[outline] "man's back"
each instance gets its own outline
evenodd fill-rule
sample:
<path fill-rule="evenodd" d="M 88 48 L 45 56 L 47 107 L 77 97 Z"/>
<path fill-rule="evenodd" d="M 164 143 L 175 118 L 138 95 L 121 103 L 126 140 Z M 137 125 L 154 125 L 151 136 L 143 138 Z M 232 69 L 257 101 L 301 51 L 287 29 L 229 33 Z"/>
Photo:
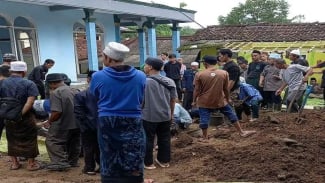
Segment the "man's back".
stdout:
<path fill-rule="evenodd" d="M 212 69 L 207 69 L 196 74 L 194 81 L 195 89 L 198 95 L 198 99 L 197 103 L 198 107 L 209 108 L 219 108 L 224 107 L 227 103 L 227 97 L 229 97 L 228 82 L 229 79 L 228 74 L 226 71 L 220 70 L 214 68 Z"/>
<path fill-rule="evenodd" d="M 124 66 L 112 67 L 106 67 L 104 70 L 96 72 L 93 77 L 90 86 L 90 92 L 98 98 L 98 107 L 99 117 L 106 116 L 138 117 L 142 116 L 141 115 L 141 104 L 143 99 L 146 77 L 144 73 L 135 69 L 135 68 L 129 66 L 123 65 Z"/>
<path fill-rule="evenodd" d="M 181 69 L 181 63 L 177 62 L 173 63 L 170 61 L 164 65 L 164 71 L 166 72 L 166 76 L 169 78 L 174 79 L 180 79 L 181 77 L 180 71 Z"/>

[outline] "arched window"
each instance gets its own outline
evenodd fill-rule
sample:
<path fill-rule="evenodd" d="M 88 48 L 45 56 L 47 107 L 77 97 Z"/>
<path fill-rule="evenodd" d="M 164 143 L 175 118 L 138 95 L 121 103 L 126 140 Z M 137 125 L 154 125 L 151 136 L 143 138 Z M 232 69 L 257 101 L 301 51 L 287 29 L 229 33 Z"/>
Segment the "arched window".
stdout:
<path fill-rule="evenodd" d="M 75 48 L 76 68 L 78 74 L 86 74 L 89 69 L 88 63 L 87 44 L 85 26 L 83 23 L 78 22 L 73 25 L 73 32 Z M 100 59 L 104 44 L 104 31 L 102 27 L 97 24 L 96 25 L 96 37 L 97 43 L 98 65 L 102 67 L 102 63 Z"/>
<path fill-rule="evenodd" d="M 39 65 L 38 55 L 37 51 L 36 30 L 33 24 L 27 19 L 23 17 L 17 17 L 14 21 L 14 33 L 16 41 L 17 52 L 17 56 L 18 60 L 20 60 L 26 62 L 28 67 L 28 73 L 37 65 Z"/>
<path fill-rule="evenodd" d="M 15 48 L 13 43 L 12 45 L 12 27 L 10 23 L 5 17 L 0 15 L 0 65 L 2 62 L 2 58 L 3 54 L 8 53 L 15 53 Z"/>

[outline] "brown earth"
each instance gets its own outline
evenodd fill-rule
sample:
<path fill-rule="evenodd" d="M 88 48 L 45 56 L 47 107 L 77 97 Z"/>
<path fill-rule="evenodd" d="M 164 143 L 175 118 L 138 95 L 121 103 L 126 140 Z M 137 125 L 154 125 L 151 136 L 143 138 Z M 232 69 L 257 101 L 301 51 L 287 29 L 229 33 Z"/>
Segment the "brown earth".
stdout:
<path fill-rule="evenodd" d="M 218 129 L 211 126 L 209 132 L 212 136 L 208 143 L 202 143 L 197 141 L 196 134 L 197 124 L 193 124 L 189 130 L 181 132 L 176 138 L 172 140 L 172 156 L 171 167 L 166 169 L 159 168 L 145 172 L 145 177 L 152 178 L 159 182 L 208 182 L 225 181 L 230 182 L 234 181 L 239 182 L 249 181 L 260 182 L 286 182 L 299 183 L 312 182 L 321 183 L 325 182 L 325 110 L 307 110 L 303 112 L 306 119 L 302 124 L 296 124 L 295 119 L 299 115 L 295 114 L 291 114 L 286 117 L 286 113 L 268 113 L 262 112 L 260 120 L 241 124 L 246 129 L 254 129 L 258 131 L 257 134 L 247 138 L 240 137 L 233 127 L 226 130 Z M 0 168 L 1 182 L 31 182 L 35 183 L 74 182 L 100 182 L 99 176 L 89 176 L 81 174 L 81 168 L 72 169 L 66 172 L 52 172 L 45 170 L 30 172 L 24 169 L 13 171 L 8 170 L 8 165 L 7 158 L 0 158 Z"/>

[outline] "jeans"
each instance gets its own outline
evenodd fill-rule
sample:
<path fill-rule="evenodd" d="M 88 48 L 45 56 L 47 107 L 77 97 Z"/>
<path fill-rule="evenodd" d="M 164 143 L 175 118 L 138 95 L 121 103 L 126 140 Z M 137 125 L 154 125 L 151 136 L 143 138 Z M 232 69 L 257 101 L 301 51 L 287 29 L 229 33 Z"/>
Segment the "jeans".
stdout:
<path fill-rule="evenodd" d="M 158 161 L 162 163 L 166 163 L 170 162 L 171 156 L 171 139 L 170 126 L 171 122 L 170 121 L 160 122 L 151 122 L 143 120 L 143 124 L 146 134 L 147 143 L 146 148 L 146 153 L 144 162 L 146 166 L 152 165 L 153 163 L 153 155 L 154 141 L 155 135 L 157 135 L 157 139 L 158 149 L 157 157 Z"/>
<path fill-rule="evenodd" d="M 143 182 L 143 170 L 144 166 L 143 164 L 145 149 L 145 136 L 141 118 L 130 117 L 110 116 L 106 116 L 104 117 L 99 117 L 98 128 L 98 139 L 100 150 L 101 179 L 103 183 L 139 183 Z"/>
<path fill-rule="evenodd" d="M 227 105 L 221 108 L 214 109 L 204 108 L 199 107 L 200 119 L 200 123 L 199 127 L 202 129 L 206 129 L 208 128 L 211 116 L 210 116 L 212 112 L 214 112 L 216 110 L 220 110 L 221 113 L 229 119 L 231 123 L 235 123 L 239 120 L 238 119 L 235 112 L 234 112 L 232 108 L 228 103 Z"/>
<path fill-rule="evenodd" d="M 85 165 L 84 166 L 84 171 L 86 172 L 95 170 L 96 164 L 100 164 L 99 151 L 99 147 L 97 139 L 97 133 L 96 131 L 88 130 L 86 131 L 81 133 L 81 136 L 83 151 Z"/>
<path fill-rule="evenodd" d="M 258 118 L 259 116 L 259 102 L 256 100 L 252 100 L 254 101 L 251 101 L 252 117 L 253 118 Z"/>

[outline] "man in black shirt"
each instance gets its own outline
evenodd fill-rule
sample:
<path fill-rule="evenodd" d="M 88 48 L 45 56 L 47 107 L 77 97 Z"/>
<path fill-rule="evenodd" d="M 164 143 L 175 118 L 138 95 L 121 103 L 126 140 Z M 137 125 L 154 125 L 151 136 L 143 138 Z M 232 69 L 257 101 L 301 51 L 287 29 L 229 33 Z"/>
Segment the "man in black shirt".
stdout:
<path fill-rule="evenodd" d="M 229 49 L 223 49 L 219 50 L 219 57 L 220 61 L 225 63 L 223 67 L 223 70 L 227 71 L 229 75 L 229 83 L 228 87 L 230 91 L 231 92 L 232 92 L 239 88 L 240 70 L 239 66 L 233 61 L 231 59 L 232 55 L 232 51 Z"/>
<path fill-rule="evenodd" d="M 41 95 L 41 99 L 44 99 L 45 97 L 45 88 L 44 84 L 45 76 L 50 68 L 52 68 L 55 63 L 55 61 L 51 59 L 46 59 L 43 65 L 38 66 L 34 68 L 30 74 L 29 73 L 28 79 L 32 81 L 36 84 L 40 94 Z"/>
<path fill-rule="evenodd" d="M 180 74 L 181 67 L 181 63 L 176 60 L 176 55 L 174 54 L 170 54 L 169 57 L 169 62 L 165 64 L 164 69 L 166 76 L 174 81 L 176 86 L 178 98 L 180 100 L 182 100 L 181 85 L 181 72 Z"/>

